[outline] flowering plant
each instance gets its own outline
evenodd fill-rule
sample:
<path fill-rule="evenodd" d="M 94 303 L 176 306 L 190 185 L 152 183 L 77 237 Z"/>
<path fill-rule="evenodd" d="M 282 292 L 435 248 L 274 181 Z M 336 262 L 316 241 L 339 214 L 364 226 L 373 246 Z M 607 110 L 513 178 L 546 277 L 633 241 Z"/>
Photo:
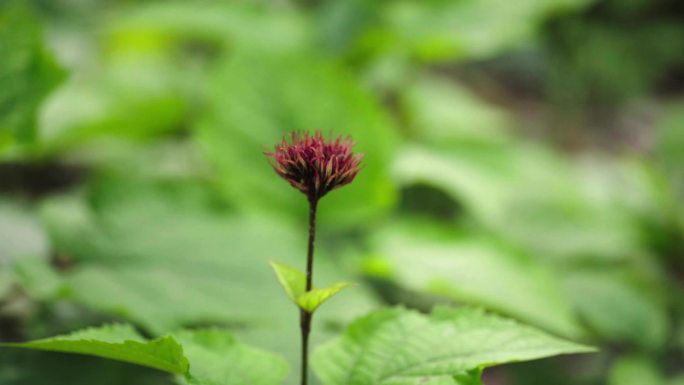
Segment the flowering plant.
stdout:
<path fill-rule="evenodd" d="M 308 381 L 308 344 L 314 310 L 327 299 L 349 285 L 344 282 L 335 284 L 325 289 L 313 289 L 313 269 L 316 227 L 317 202 L 329 192 L 352 182 L 360 171 L 363 154 L 355 154 L 352 150 L 354 143 L 350 137 L 345 138 L 339 136 L 333 139 L 332 135 L 326 140 L 321 131 L 317 131 L 313 134 L 295 132 L 290 135 L 290 141 L 286 137 L 276 146 L 274 151 L 264 153 L 270 158 L 269 162 L 277 174 L 290 183 L 290 185 L 305 194 L 308 200 L 310 209 L 309 220 L 308 247 L 306 269 L 304 274 L 293 268 L 282 264 L 272 262 L 273 267 L 287 294 L 300 309 L 300 324 L 302 339 L 301 374 L 301 384 L 306 385 Z"/>

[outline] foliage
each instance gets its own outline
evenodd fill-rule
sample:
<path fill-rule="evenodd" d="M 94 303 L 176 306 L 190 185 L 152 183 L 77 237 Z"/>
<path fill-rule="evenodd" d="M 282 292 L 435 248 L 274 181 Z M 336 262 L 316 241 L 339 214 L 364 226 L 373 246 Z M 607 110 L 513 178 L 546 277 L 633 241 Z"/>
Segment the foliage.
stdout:
<path fill-rule="evenodd" d="M 354 384 L 509 385 L 681 384 L 683 343 L 684 195 L 681 77 L 682 24 L 677 2 L 585 0 L 499 2 L 492 0 L 340 0 L 299 2 L 219 1 L 192 2 L 106 1 L 51 2 L 36 0 L 0 4 L 0 331 L 0 383 L 13 385 L 166 384 L 208 385 L 297 383 L 298 346 L 297 315 L 268 266 L 270 260 L 289 299 L 308 312 L 316 311 L 312 342 L 318 385 Z M 306 200 L 275 177 L 263 155 L 286 132 L 302 129 L 353 135 L 364 155 L 364 167 L 353 184 L 321 201 L 316 267 L 316 292 L 303 294 Z M 598 347 L 599 353 L 507 365 L 502 364 L 589 350 L 555 335 Z M 35 352 L 15 347 L 87 354 L 139 365 L 119 364 L 100 359 Z M 440 356 L 439 366 L 425 362 Z"/>
<path fill-rule="evenodd" d="M 566 353 L 591 352 L 590 348 L 557 339 L 533 329 L 472 309 L 436 308 L 429 317 L 401 309 L 391 309 L 377 312 L 353 323 L 343 336 L 321 347 L 314 357 L 314 367 L 325 385 L 358 384 L 407 384 L 430 383 L 456 383 L 452 378 L 460 373 L 508 362 L 526 360 Z"/>

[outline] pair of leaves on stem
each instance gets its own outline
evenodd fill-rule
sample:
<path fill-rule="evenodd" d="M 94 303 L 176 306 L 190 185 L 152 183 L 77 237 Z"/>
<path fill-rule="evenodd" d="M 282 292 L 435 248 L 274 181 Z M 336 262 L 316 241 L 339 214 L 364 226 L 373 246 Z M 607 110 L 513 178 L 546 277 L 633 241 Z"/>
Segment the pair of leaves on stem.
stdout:
<path fill-rule="evenodd" d="M 313 288 L 309 291 L 306 290 L 306 274 L 295 268 L 278 262 L 271 261 L 270 263 L 279 281 L 289 298 L 301 309 L 309 313 L 313 313 L 320 305 L 345 288 L 352 286 L 354 284 L 347 282 L 339 282 L 325 288 Z"/>

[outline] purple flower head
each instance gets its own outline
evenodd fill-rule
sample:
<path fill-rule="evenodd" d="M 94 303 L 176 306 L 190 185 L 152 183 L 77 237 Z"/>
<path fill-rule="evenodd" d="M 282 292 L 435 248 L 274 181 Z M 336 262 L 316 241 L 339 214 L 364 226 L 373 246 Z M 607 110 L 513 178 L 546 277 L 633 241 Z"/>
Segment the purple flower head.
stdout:
<path fill-rule="evenodd" d="M 344 138 L 340 136 L 333 140 L 332 135 L 327 141 L 319 130 L 313 136 L 306 132 L 293 132 L 290 136 L 290 142 L 287 136 L 276 146 L 274 152 L 268 152 L 264 154 L 271 158 L 269 161 L 275 172 L 307 196 L 310 201 L 316 201 L 331 191 L 352 182 L 360 170 L 360 164 L 363 154 L 354 154 L 352 148 L 355 144 L 350 137 Z"/>

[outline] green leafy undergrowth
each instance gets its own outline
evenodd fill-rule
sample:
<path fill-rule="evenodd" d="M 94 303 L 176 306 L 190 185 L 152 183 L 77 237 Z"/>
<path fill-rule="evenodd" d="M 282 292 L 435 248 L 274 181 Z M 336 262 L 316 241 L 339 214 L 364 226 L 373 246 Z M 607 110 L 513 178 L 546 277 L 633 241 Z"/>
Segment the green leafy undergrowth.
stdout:
<path fill-rule="evenodd" d="M 414 385 L 421 384 L 444 385 L 479 385 L 481 371 L 486 367 L 512 362 L 530 360 L 564 354 L 593 352 L 592 348 L 556 338 L 538 330 L 476 309 L 438 307 L 429 316 L 401 308 L 392 308 L 375 312 L 354 322 L 343 335 L 319 348 L 313 356 L 314 369 L 324 385 Z M 183 330 L 152 340 L 143 339 L 130 325 L 115 324 L 80 331 L 67 335 L 22 343 L 6 343 L 1 346 L 90 355 L 142 365 L 175 374 L 180 383 L 192 385 L 269 385 L 282 383 L 289 369 L 284 360 L 274 355 L 239 344 L 229 333 L 218 329 Z"/>
<path fill-rule="evenodd" d="M 593 348 L 559 339 L 533 328 L 474 309 L 438 307 L 429 316 L 401 308 L 394 308 L 376 312 L 353 323 L 342 336 L 319 348 L 313 355 L 313 367 L 325 385 L 356 385 L 477 384 L 477 371 L 490 366 L 513 362 L 531 360 L 563 354 L 593 352 Z"/>
<path fill-rule="evenodd" d="M 66 197 L 52 199 L 43 206 L 42 215 L 52 244 L 58 254 L 70 262 L 66 268 L 59 269 L 43 260 L 30 260 L 15 267 L 19 281 L 32 298 L 51 305 L 55 300 L 65 300 L 106 315 L 129 321 L 155 335 L 161 335 L 185 326 L 215 324 L 235 326 L 234 334 L 247 343 L 283 354 L 294 364 L 298 361 L 298 352 L 291 347 L 298 345 L 298 335 L 291 332 L 299 314 L 289 303 L 268 265 L 268 259 L 275 258 L 293 266 L 302 266 L 306 248 L 306 234 L 291 223 L 268 217 L 235 215 L 224 210 L 192 185 L 161 184 L 124 182 L 117 179 L 92 188 L 84 198 Z M 378 302 L 368 288 L 361 285 L 316 310 L 320 327 L 312 332 L 312 343 L 329 339 L 340 326 L 375 308 Z M 336 261 L 330 259 L 325 244 L 321 242 L 320 257 L 316 262 L 316 282 L 332 282 L 351 278 Z"/>
<path fill-rule="evenodd" d="M 113 324 L 97 328 L 91 328 L 65 335 L 22 343 L 6 343 L 1 346 L 90 355 L 154 368 L 177 375 L 180 382 L 197 385 L 241 385 L 245 384 L 268 385 L 281 383 L 288 370 L 287 365 L 283 359 L 271 354 L 241 345 L 228 333 L 219 329 L 185 330 L 152 340 L 146 340 L 129 325 Z"/>

